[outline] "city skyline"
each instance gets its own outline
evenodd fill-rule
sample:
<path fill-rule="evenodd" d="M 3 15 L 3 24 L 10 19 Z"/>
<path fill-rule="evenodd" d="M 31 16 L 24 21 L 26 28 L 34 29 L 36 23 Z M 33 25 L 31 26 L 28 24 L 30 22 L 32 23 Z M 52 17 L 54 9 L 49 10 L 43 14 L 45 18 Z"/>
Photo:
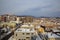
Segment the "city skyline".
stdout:
<path fill-rule="evenodd" d="M 60 17 L 60 0 L 0 0 L 0 15 L 3 14 L 8 13 L 9 14 L 22 15 L 29 15 L 38 17 L 42 16 L 51 17 Z"/>

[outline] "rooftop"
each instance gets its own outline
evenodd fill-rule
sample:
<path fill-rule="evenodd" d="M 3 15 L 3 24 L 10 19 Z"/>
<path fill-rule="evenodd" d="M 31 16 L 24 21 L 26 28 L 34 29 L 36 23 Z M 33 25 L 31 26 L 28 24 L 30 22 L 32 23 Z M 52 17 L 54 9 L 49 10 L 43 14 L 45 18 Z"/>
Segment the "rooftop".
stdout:
<path fill-rule="evenodd" d="M 24 28 L 20 28 L 15 31 L 16 32 L 35 32 L 35 30 L 33 29 L 28 29 Z"/>

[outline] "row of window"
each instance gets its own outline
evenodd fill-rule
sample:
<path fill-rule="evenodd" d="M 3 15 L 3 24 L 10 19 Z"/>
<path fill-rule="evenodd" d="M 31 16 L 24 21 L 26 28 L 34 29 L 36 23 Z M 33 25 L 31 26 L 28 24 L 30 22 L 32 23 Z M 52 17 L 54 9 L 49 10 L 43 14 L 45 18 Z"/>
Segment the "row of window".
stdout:
<path fill-rule="evenodd" d="M 28 35 L 30 35 L 30 33 L 25 33 Z M 32 35 L 34 34 L 32 33 L 31 33 Z M 23 34 L 24 36 L 24 33 Z"/>
<path fill-rule="evenodd" d="M 30 39 L 30 37 L 26 37 L 26 39 L 20 39 L 18 40 L 23 40 Z"/>
<path fill-rule="evenodd" d="M 28 35 L 30 35 L 30 33 L 26 33 Z M 24 36 L 25 33 L 22 33 Z M 33 36 L 33 33 L 32 34 Z M 16 35 L 17 37 L 17 34 Z"/>
<path fill-rule="evenodd" d="M 18 39 L 21 40 L 27 40 L 25 39 Z"/>

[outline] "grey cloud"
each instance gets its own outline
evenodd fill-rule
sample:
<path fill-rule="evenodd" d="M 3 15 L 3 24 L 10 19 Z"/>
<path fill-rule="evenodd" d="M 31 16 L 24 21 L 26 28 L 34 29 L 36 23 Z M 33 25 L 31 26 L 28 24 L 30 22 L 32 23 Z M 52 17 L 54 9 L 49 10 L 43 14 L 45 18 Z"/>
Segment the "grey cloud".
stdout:
<path fill-rule="evenodd" d="M 59 17 L 60 13 L 59 15 L 60 11 L 60 0 L 0 0 L 0 14 L 5 13 L 7 12 L 16 14 L 17 15 L 25 15 L 23 14 L 28 15 L 39 16 L 37 15 L 42 16 L 47 16 L 48 15 L 53 16 L 57 16 L 58 15 Z M 54 15 L 54 13 L 55 13 L 55 14 Z"/>

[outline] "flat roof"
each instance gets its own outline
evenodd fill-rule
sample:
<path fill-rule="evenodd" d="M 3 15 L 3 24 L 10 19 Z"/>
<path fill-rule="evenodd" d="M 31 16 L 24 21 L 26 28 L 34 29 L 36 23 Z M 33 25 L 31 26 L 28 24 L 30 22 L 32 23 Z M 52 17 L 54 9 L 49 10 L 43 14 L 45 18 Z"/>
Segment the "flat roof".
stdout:
<path fill-rule="evenodd" d="M 25 24 L 20 27 L 34 27 L 34 26 L 30 24 L 31 25 Z"/>
<path fill-rule="evenodd" d="M 28 29 L 24 28 L 20 28 L 15 31 L 16 32 L 35 32 L 35 30 L 33 29 Z"/>

